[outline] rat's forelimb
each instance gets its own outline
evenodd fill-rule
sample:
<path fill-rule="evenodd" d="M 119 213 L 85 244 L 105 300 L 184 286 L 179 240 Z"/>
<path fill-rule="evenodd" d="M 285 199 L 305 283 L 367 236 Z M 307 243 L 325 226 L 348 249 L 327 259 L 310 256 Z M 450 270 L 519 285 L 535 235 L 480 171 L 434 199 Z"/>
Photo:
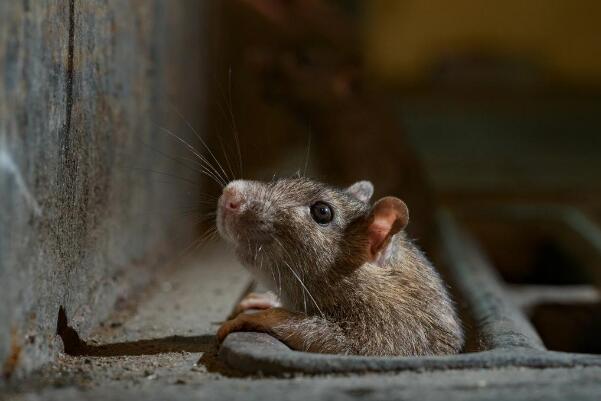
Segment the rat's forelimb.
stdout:
<path fill-rule="evenodd" d="M 221 343 L 230 332 L 245 331 L 254 331 L 268 333 L 286 344 L 291 348 L 296 350 L 321 353 L 351 353 L 352 350 L 340 326 L 321 317 L 307 315 L 297 312 L 292 312 L 282 308 L 272 308 L 253 313 L 241 313 L 236 318 L 224 322 L 218 331 L 217 338 Z"/>

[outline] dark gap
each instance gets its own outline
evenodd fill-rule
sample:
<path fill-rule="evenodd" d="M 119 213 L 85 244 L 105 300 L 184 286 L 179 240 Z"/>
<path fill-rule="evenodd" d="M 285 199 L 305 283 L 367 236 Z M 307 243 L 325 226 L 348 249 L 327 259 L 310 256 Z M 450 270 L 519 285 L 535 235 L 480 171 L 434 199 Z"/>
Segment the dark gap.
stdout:
<path fill-rule="evenodd" d="M 431 260 L 436 269 L 440 274 L 449 291 L 456 308 L 460 322 L 464 331 L 465 342 L 461 353 L 470 353 L 483 351 L 488 349 L 479 331 L 471 310 L 461 291 L 458 290 L 458 286 L 453 274 L 451 274 L 451 269 L 446 262 L 438 245 L 444 240 L 437 238 L 431 252 L 428 256 Z"/>
<path fill-rule="evenodd" d="M 547 303 L 536 306 L 530 314 L 530 319 L 537 330 L 546 347 L 551 350 L 578 353 L 601 354 L 601 303 L 579 303 L 569 304 Z"/>
<path fill-rule="evenodd" d="M 564 228 L 550 222 L 514 219 L 508 220 L 496 219 L 492 215 L 490 219 L 466 220 L 467 227 L 476 238 L 505 282 L 512 284 L 545 285 L 575 285 L 590 284 L 593 278 L 582 257 L 572 250 L 576 248 L 559 235 Z"/>
<path fill-rule="evenodd" d="M 57 327 L 56 334 L 59 335 L 63 343 L 65 353 L 71 355 L 80 355 L 79 351 L 86 346 L 85 342 L 80 338 L 77 332 L 73 328 L 68 325 L 68 321 L 66 313 L 64 306 L 60 305 L 57 321 Z"/>
<path fill-rule="evenodd" d="M 197 353 L 210 351 L 214 347 L 215 339 L 215 335 L 187 336 L 171 336 L 162 338 L 138 340 L 134 341 L 99 345 L 91 345 L 82 340 L 76 330 L 69 326 L 67 316 L 64 308 L 62 305 L 59 310 L 57 322 L 57 334 L 62 340 L 64 347 L 64 352 L 69 355 L 74 356 L 106 357 L 117 356 L 131 356 L 152 355 L 164 353 L 184 352 Z"/>

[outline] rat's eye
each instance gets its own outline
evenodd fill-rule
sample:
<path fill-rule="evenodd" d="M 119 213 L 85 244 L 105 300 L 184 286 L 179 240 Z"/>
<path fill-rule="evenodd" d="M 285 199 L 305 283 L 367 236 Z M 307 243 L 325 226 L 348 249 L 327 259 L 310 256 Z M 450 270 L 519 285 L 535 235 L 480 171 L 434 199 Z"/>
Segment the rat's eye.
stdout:
<path fill-rule="evenodd" d="M 333 217 L 333 211 L 332 207 L 328 204 L 320 201 L 321 202 L 317 202 L 311 206 L 311 215 L 316 222 L 320 224 L 327 224 L 332 221 Z"/>

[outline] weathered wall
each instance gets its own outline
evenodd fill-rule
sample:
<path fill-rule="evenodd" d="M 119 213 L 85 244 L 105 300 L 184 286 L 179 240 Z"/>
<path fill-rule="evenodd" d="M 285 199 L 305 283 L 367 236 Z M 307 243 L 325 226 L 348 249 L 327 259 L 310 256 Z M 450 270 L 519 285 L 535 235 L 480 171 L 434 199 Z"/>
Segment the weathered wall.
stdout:
<path fill-rule="evenodd" d="M 164 126 L 193 141 L 176 114 L 181 112 L 196 128 L 202 127 L 204 30 L 207 12 L 205 2 L 191 1 L 65 0 L 33 1 L 0 1 L 0 361 L 4 376 L 21 374 L 53 358 L 62 347 L 55 337 L 58 308 L 65 307 L 71 325 L 85 335 L 133 285 L 145 282 L 154 268 L 179 251 L 194 229 L 177 217 L 177 210 L 191 206 L 189 183 L 171 175 L 197 181 L 194 173 L 159 153 L 181 154 L 181 145 L 158 127 Z"/>

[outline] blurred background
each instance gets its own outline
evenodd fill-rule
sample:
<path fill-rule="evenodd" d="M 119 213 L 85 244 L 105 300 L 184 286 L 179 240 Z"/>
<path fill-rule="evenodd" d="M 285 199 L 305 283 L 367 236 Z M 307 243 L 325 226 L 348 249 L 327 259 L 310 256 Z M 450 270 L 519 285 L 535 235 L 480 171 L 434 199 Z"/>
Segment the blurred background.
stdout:
<path fill-rule="evenodd" d="M 191 146 L 208 156 L 204 141 L 230 176 L 259 179 L 301 174 L 342 187 L 364 178 L 374 182 L 377 196 L 394 195 L 405 199 L 411 212 L 410 236 L 434 258 L 437 241 L 436 216 L 442 209 L 455 213 L 485 251 L 516 302 L 522 305 L 549 349 L 600 353 L 598 338 L 601 334 L 598 286 L 601 281 L 601 24 L 601 3 L 594 0 L 517 1 L 318 0 L 126 1 L 0 3 L 0 281 L 6 288 L 0 295 L 0 358 L 5 378 L 54 358 L 61 347 L 55 336 L 58 310 L 66 311 L 70 324 L 84 337 L 119 301 L 151 280 L 155 271 L 199 240 L 210 226 L 202 215 L 211 211 L 221 187 L 195 169 Z"/>
<path fill-rule="evenodd" d="M 377 196 L 398 195 L 407 202 L 411 215 L 409 233 L 428 254 L 436 258 L 436 215 L 441 209 L 451 210 L 485 250 L 516 303 L 521 305 L 549 349 L 577 352 L 598 352 L 601 330 L 598 286 L 601 275 L 601 206 L 601 29 L 598 23 L 601 7 L 595 0 L 537 2 L 423 1 L 278 1 L 243 0 L 220 3 L 218 38 L 212 99 L 216 99 L 225 80 L 231 93 L 234 114 L 219 118 L 219 112 L 211 112 L 211 135 L 228 133 L 228 124 L 235 118 L 243 151 L 245 176 L 268 179 L 274 174 L 291 174 L 308 166 L 309 176 L 338 185 L 347 185 L 357 179 L 373 180 Z"/>
<path fill-rule="evenodd" d="M 492 5 L 467 0 L 453 3 L 375 0 L 368 2 L 347 1 L 317 2 L 240 1 L 222 3 L 219 48 L 215 82 L 221 86 L 231 72 L 232 96 L 249 174 L 288 164 L 291 170 L 302 166 L 308 138 L 314 139 L 310 164 L 322 179 L 347 182 L 366 174 L 374 181 L 395 177 L 396 184 L 378 184 L 379 194 L 412 191 L 396 178 L 410 179 L 415 176 L 427 183 L 438 203 L 468 206 L 497 201 L 524 200 L 575 203 L 594 210 L 601 183 L 599 175 L 599 87 L 601 80 L 600 30 L 595 22 L 601 10 L 596 1 L 505 2 Z M 226 126 L 208 132 L 228 132 Z"/>

